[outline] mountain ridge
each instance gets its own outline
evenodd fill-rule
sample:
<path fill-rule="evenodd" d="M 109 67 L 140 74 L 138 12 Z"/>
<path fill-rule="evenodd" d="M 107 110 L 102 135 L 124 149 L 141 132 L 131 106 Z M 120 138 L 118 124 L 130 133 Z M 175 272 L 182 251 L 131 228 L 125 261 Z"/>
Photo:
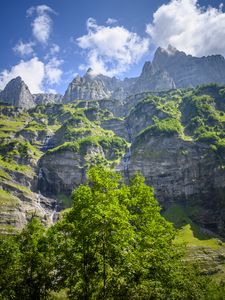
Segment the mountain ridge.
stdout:
<path fill-rule="evenodd" d="M 225 58 L 221 55 L 213 55 L 205 57 L 194 57 L 176 49 L 170 45 L 165 49 L 159 47 L 156 51 L 152 62 L 148 61 L 144 64 L 140 76 L 133 78 L 126 78 L 122 80 L 115 77 L 110 77 L 100 74 L 95 74 L 93 69 L 89 68 L 84 76 L 77 75 L 70 83 L 63 96 L 56 94 L 48 94 L 44 93 L 35 95 L 31 94 L 27 86 L 20 77 L 13 79 L 8 83 L 3 91 L 0 91 L 0 101 L 4 102 L 25 108 L 31 108 L 37 104 L 56 103 L 68 103 L 74 100 L 117 100 L 122 103 L 126 103 L 130 96 L 150 91 L 157 92 L 178 88 L 192 88 L 202 84 L 214 82 L 214 83 L 225 84 Z"/>

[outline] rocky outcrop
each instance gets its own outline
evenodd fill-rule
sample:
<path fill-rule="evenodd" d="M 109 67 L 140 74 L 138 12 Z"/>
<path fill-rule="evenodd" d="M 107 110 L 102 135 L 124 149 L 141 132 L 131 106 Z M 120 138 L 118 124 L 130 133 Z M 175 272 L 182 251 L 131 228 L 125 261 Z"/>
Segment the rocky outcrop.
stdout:
<path fill-rule="evenodd" d="M 63 104 L 77 99 L 82 100 L 91 100 L 112 99 L 121 100 L 126 98 L 130 94 L 130 90 L 136 81 L 136 78 L 125 78 L 124 80 L 120 80 L 114 77 L 110 77 L 99 74 L 95 74 L 93 70 L 89 68 L 86 74 L 81 78 L 78 74 L 75 78 L 69 85 L 68 89 L 67 89 L 63 98 Z"/>
<path fill-rule="evenodd" d="M 22 180 L 23 176 L 20 175 L 14 176 L 11 174 L 15 179 L 7 180 L 0 178 L 0 233 L 3 234 L 11 232 L 22 229 L 26 224 L 33 216 L 37 216 L 47 225 L 51 225 L 53 222 L 53 216 L 55 212 L 55 208 L 57 204 L 56 200 L 45 197 L 39 193 L 35 193 L 30 190 L 31 186 L 27 187 L 24 185 L 22 185 Z M 30 182 L 26 182 L 25 181 L 26 185 Z"/>
<path fill-rule="evenodd" d="M 132 89 L 130 94 L 136 94 L 151 91 L 158 91 L 174 89 L 175 88 L 175 84 L 172 78 L 166 71 L 162 70 L 155 69 L 151 62 L 146 62 L 143 67 L 142 72 L 140 76 L 136 81 Z"/>
<path fill-rule="evenodd" d="M 131 133 L 133 137 L 137 136 L 140 132 L 149 126 L 154 124 L 154 117 L 156 117 L 160 119 L 166 118 L 167 114 L 159 109 L 157 109 L 157 107 L 151 103 L 151 104 L 146 101 L 147 102 L 142 102 L 138 103 L 131 111 L 126 120 L 127 125 L 130 129 Z"/>
<path fill-rule="evenodd" d="M 116 118 L 112 118 L 102 121 L 101 126 L 103 129 L 108 130 L 112 130 L 116 135 L 121 137 L 128 141 L 129 141 L 129 137 L 126 126 L 126 121 L 124 119 Z"/>
<path fill-rule="evenodd" d="M 45 93 L 40 93 L 38 94 L 33 94 L 34 98 L 34 100 L 35 104 L 39 105 L 40 104 L 58 104 L 62 102 L 62 100 L 63 96 L 59 94 Z"/>
<path fill-rule="evenodd" d="M 74 80 L 70 83 L 68 88 L 63 98 L 63 103 L 66 103 L 75 100 L 75 99 L 86 100 L 110 98 L 111 96 L 111 92 L 108 87 L 113 84 L 110 80 L 112 79 L 102 75 L 94 75 L 92 69 L 89 69 L 83 78 L 78 75 L 76 76 Z"/>
<path fill-rule="evenodd" d="M 78 186 L 86 180 L 86 167 L 87 160 L 85 160 L 84 156 L 77 152 L 69 149 L 64 149 L 66 150 L 57 151 L 53 153 L 47 154 L 40 159 L 39 170 L 39 184 L 40 190 L 43 194 L 53 196 L 61 194 L 70 195 L 73 189 Z M 101 148 L 97 147 L 91 147 L 88 149 L 88 153 L 92 158 L 99 155 L 103 156 L 104 154 Z"/>
<path fill-rule="evenodd" d="M 34 98 L 30 92 L 28 87 L 24 82 L 21 77 L 17 77 L 17 78 L 11 80 L 6 86 L 3 91 L 0 92 L 0 101 L 11 105 L 27 109 L 31 108 L 35 106 Z"/>
<path fill-rule="evenodd" d="M 218 158 L 208 145 L 194 142 L 184 141 L 176 135 L 168 137 L 164 136 L 154 136 L 149 133 L 145 133 L 138 137 L 133 144 L 131 148 L 131 154 L 128 166 L 128 172 L 129 176 L 134 175 L 137 171 L 143 174 L 146 179 L 147 183 L 154 187 L 156 197 L 164 208 L 174 203 L 179 203 L 187 207 L 190 213 L 190 217 L 198 224 L 224 236 L 225 214 L 225 205 L 220 205 L 225 199 L 225 171 Z M 124 162 L 121 162 L 119 169 L 124 171 Z"/>
<path fill-rule="evenodd" d="M 167 90 L 175 88 L 175 85 L 173 80 L 166 71 L 156 70 L 150 62 L 146 62 L 141 73 L 140 77 L 121 80 L 114 78 L 116 77 L 111 78 L 100 74 L 95 76 L 92 69 L 88 70 L 84 77 L 77 76 L 70 84 L 63 98 L 63 103 L 67 103 L 76 100 L 117 100 L 117 105 L 123 106 L 124 103 L 127 102 L 125 99 L 132 95 L 150 91 L 158 91 Z"/>
<path fill-rule="evenodd" d="M 183 52 L 179 51 L 171 46 L 165 49 L 159 47 L 156 51 L 152 63 L 148 61 L 144 65 L 140 77 L 121 80 L 114 78 L 116 77 L 111 78 L 100 74 L 96 75 L 90 68 L 84 76 L 84 77 L 77 76 L 70 84 L 63 98 L 63 104 L 78 99 L 88 100 L 111 99 L 119 100 L 119 102 L 127 103 L 129 96 L 133 96 L 144 92 L 155 91 L 163 91 L 178 88 L 186 88 L 193 87 L 205 83 L 225 83 L 225 59 L 220 55 L 214 55 L 200 58 L 187 55 Z"/>
<path fill-rule="evenodd" d="M 183 87 L 181 88 L 193 87 L 205 83 L 225 83 L 225 60 L 223 56 L 219 55 L 213 55 L 205 57 L 194 57 L 176 49 L 171 46 L 167 46 L 169 48 L 165 49 L 159 47 L 156 52 L 152 63 L 153 67 L 157 70 L 162 71 L 166 71 L 173 80 L 177 88 Z"/>

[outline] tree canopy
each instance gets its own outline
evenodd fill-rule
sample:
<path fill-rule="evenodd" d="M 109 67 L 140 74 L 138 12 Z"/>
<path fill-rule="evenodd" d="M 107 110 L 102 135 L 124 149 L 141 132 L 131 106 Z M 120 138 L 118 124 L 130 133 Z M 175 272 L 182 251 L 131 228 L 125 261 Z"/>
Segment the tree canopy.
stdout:
<path fill-rule="evenodd" d="M 0 293 L 1 299 L 53 299 L 50 292 L 66 289 L 69 299 L 147 299 L 187 299 L 221 299 L 222 292 L 213 298 L 215 294 L 215 289 L 207 278 L 200 276 L 198 270 L 194 269 L 185 261 L 183 249 L 174 242 L 176 232 L 172 224 L 165 219 L 160 213 L 160 208 L 155 198 L 153 189 L 145 184 L 143 177 L 137 174 L 126 185 L 121 175 L 110 170 L 94 167 L 89 170 L 87 183 L 78 187 L 72 194 L 73 206 L 63 212 L 59 221 L 49 229 L 45 228 L 37 218 L 33 218 L 21 233 L 13 237 L 2 237 L 0 248 Z"/>

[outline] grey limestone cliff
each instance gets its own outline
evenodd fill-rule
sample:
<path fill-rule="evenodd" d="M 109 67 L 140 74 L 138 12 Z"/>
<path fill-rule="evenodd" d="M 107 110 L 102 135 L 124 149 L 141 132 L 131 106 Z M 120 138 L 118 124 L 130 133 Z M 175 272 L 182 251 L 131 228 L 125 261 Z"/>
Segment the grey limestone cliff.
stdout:
<path fill-rule="evenodd" d="M 142 72 L 140 76 L 136 81 L 134 85 L 131 90 L 130 94 L 136 94 L 145 92 L 150 91 L 158 91 L 174 89 L 175 88 L 175 84 L 172 78 L 166 71 L 162 70 L 155 69 L 151 62 L 146 62 L 143 67 Z"/>
<path fill-rule="evenodd" d="M 35 105 L 34 98 L 30 92 L 28 87 L 24 82 L 21 77 L 15 77 L 17 78 L 11 80 L 5 87 L 3 91 L 0 92 L 0 101 L 11 105 L 20 107 L 28 109 L 34 107 Z"/>
<path fill-rule="evenodd" d="M 166 71 L 173 79 L 177 88 L 182 87 L 182 88 L 193 87 L 205 83 L 225 83 L 225 60 L 223 56 L 219 55 L 213 55 L 205 57 L 194 57 L 176 49 L 169 45 L 167 49 L 164 49 L 159 47 L 156 52 L 152 63 L 154 68 L 157 70 Z"/>

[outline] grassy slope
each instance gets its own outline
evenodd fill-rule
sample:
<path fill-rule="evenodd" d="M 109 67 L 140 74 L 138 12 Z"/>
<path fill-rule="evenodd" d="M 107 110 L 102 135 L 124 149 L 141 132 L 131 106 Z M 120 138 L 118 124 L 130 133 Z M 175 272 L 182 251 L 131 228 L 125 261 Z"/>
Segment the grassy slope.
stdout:
<path fill-rule="evenodd" d="M 185 244 L 187 247 L 187 260 L 197 261 L 199 264 L 203 273 L 213 275 L 216 280 L 224 280 L 225 276 L 225 243 L 219 239 L 192 222 L 188 215 L 188 211 L 185 210 L 185 208 L 178 204 L 174 204 L 167 209 L 164 213 L 165 217 L 174 224 L 177 229 L 177 234 L 175 242 L 179 244 Z"/>

